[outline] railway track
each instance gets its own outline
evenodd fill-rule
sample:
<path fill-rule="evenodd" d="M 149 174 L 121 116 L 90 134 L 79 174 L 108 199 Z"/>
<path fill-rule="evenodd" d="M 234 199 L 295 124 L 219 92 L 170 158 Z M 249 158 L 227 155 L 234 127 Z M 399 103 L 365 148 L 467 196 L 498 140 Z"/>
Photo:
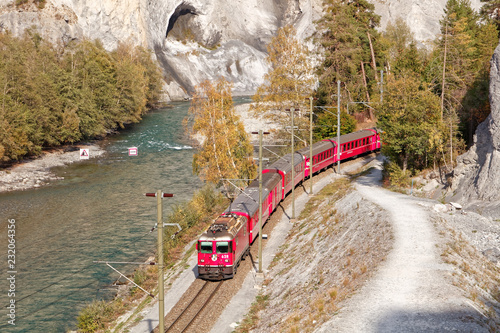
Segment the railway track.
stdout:
<path fill-rule="evenodd" d="M 224 281 L 212 282 L 198 279 L 193 284 L 191 288 L 183 295 L 182 304 L 178 304 L 172 311 L 173 313 L 169 313 L 165 319 L 165 332 L 172 333 L 188 332 L 195 331 L 192 325 L 194 324 L 196 320 L 211 301 L 214 295 L 216 295 Z"/>

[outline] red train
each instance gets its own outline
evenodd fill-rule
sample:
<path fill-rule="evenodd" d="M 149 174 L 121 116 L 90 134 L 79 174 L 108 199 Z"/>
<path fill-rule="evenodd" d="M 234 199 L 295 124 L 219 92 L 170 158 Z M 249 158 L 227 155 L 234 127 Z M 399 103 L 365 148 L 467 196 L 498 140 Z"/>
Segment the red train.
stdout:
<path fill-rule="evenodd" d="M 219 280 L 233 277 L 241 260 L 249 253 L 250 246 L 257 236 L 259 229 L 259 206 L 259 187 L 258 178 L 251 183 L 209 227 L 200 237 L 196 247 L 198 251 L 198 273 L 200 278 L 211 280 Z M 292 187 L 301 182 L 309 176 L 311 172 L 317 173 L 337 162 L 337 139 L 327 139 L 313 144 L 312 157 L 314 167 L 310 170 L 311 160 L 309 147 L 296 151 L 294 156 L 295 178 L 292 183 L 291 153 L 286 155 L 275 162 L 268 168 L 263 170 L 262 181 L 262 218 L 264 223 L 279 204 L 290 191 Z M 340 136 L 340 160 L 345 160 L 366 153 L 374 151 L 381 148 L 380 134 L 374 129 L 366 129 Z"/>

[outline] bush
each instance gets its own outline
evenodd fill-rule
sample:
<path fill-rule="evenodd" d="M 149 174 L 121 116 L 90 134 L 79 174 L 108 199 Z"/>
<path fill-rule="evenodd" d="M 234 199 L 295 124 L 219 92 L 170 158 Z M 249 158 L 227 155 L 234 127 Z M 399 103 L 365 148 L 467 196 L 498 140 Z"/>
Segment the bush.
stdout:
<path fill-rule="evenodd" d="M 112 302 L 99 301 L 95 300 L 80 311 L 78 318 L 77 317 L 78 322 L 77 326 L 80 332 L 96 332 L 97 330 L 104 329 L 106 325 L 107 320 L 113 312 L 114 313 L 118 304 L 118 301 Z"/>
<path fill-rule="evenodd" d="M 404 171 L 400 168 L 398 164 L 394 162 L 384 162 L 384 182 L 388 185 L 400 188 L 406 188 L 410 186 L 411 180 L 411 172 L 408 170 Z"/>

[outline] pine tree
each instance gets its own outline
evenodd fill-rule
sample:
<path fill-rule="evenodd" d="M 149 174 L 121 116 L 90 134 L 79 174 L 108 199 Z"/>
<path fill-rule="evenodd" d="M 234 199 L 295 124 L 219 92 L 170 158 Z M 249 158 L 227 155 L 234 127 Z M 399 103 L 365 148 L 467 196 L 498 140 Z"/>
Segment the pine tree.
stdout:
<path fill-rule="evenodd" d="M 388 80 L 384 102 L 377 115 L 378 119 L 378 126 L 384 131 L 383 138 L 384 143 L 383 150 L 384 154 L 399 165 L 404 172 L 408 169 L 421 169 L 427 166 L 425 162 L 435 159 L 437 146 L 433 144 L 434 140 L 431 134 L 438 129 L 438 137 L 442 137 L 443 130 L 440 119 L 439 99 L 426 84 L 421 82 L 419 77 L 409 71 L 396 78 L 392 77 Z"/>
<path fill-rule="evenodd" d="M 318 24 L 319 29 L 322 33 L 319 43 L 324 50 L 324 60 L 319 69 L 319 87 L 317 93 L 320 105 L 330 105 L 336 101 L 337 87 L 336 83 L 339 79 L 342 84 L 341 94 L 348 102 L 359 101 L 369 102 L 370 94 L 377 84 L 377 75 L 375 67 L 384 59 L 379 58 L 374 59 L 373 55 L 378 54 L 381 46 L 378 42 L 379 34 L 375 29 L 379 24 L 380 17 L 374 13 L 374 5 L 364 0 L 345 1 L 341 0 L 331 0 L 326 3 L 325 14 Z"/>
<path fill-rule="evenodd" d="M 498 42 L 496 27 L 491 23 L 482 21 L 479 15 L 472 9 L 468 0 L 448 0 L 445 9 L 445 15 L 441 21 L 441 28 L 442 36 L 437 43 L 438 47 L 434 51 L 431 57 L 428 81 L 436 84 L 436 93 L 443 96 L 443 107 L 444 121 L 448 122 L 458 114 L 461 124 L 461 130 L 468 142 L 472 143 L 472 136 L 477 125 L 490 113 L 488 99 L 489 61 Z M 445 58 L 446 49 L 446 63 L 442 64 Z M 443 67 L 444 69 L 444 82 L 443 79 Z"/>

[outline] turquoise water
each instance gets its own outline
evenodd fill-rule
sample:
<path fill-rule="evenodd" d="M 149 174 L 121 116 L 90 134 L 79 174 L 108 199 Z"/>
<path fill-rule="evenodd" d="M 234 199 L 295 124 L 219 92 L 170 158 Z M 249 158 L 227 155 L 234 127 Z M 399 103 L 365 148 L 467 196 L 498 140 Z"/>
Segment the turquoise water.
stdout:
<path fill-rule="evenodd" d="M 71 165 L 52 169 L 65 180 L 56 181 L 45 187 L 26 191 L 0 194 L 0 247 L 1 261 L 0 300 L 0 332 L 64 332 L 69 329 L 75 329 L 77 314 L 91 300 L 111 297 L 117 290 L 110 285 L 120 276 L 104 264 L 93 264 L 96 260 L 119 261 L 143 261 L 145 257 L 154 253 L 157 232 L 149 233 L 156 221 L 156 199 L 143 196 L 147 192 L 154 192 L 159 189 L 167 193 L 174 193 L 175 197 L 164 199 L 164 213 L 168 213 L 169 206 L 190 199 L 194 191 L 202 187 L 202 182 L 192 174 L 191 162 L 194 151 L 186 140 L 181 123 L 189 107 L 189 102 L 174 103 L 174 108 L 154 111 L 145 116 L 142 122 L 101 143 L 106 152 L 103 156 Z M 7 263 L 9 219 L 15 221 L 15 297 L 8 297 L 10 285 Z M 15 327 L 8 323 L 9 301 L 15 299 Z M 138 156 L 128 156 L 128 147 L 138 147 Z M 236 102 L 241 103 L 249 100 L 241 97 Z M 116 269 L 128 269 L 117 264 Z"/>

